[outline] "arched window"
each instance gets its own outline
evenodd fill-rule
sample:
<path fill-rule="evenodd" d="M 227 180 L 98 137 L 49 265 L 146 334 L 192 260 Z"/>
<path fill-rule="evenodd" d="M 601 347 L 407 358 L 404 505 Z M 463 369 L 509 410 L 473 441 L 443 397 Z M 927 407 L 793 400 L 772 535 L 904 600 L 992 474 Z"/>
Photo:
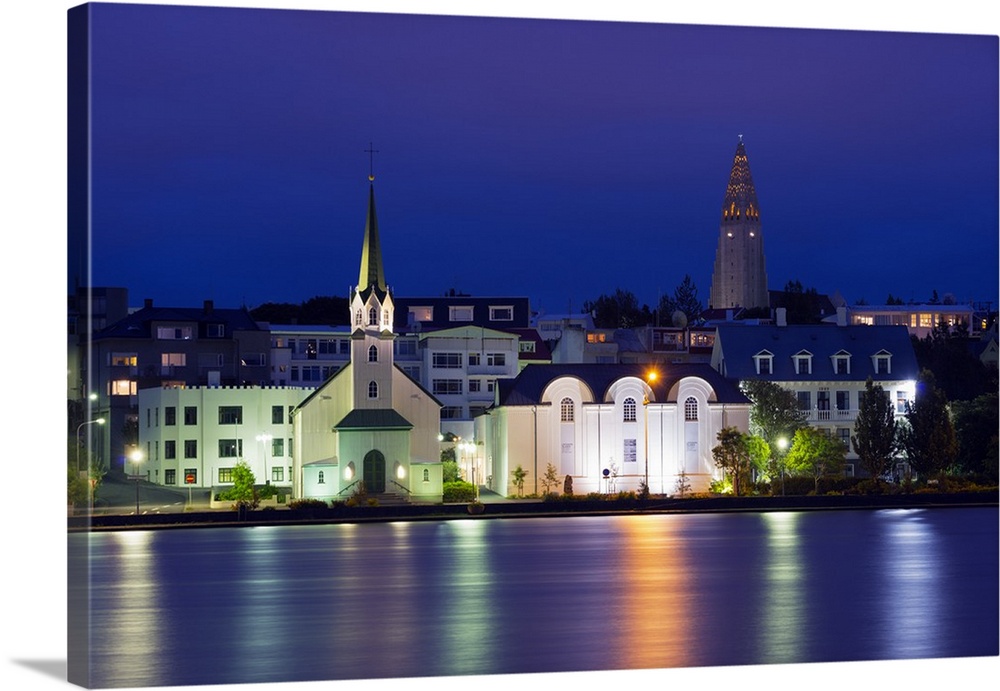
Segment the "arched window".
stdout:
<path fill-rule="evenodd" d="M 698 405 L 697 400 L 693 397 L 688 397 L 685 402 L 685 406 L 684 408 L 686 421 L 698 421 Z"/>
<path fill-rule="evenodd" d="M 318 484 L 323 484 L 325 483 L 324 472 L 325 471 L 319 471 L 318 474 Z"/>
<path fill-rule="evenodd" d="M 378 351 L 376 345 L 371 345 L 368 350 L 368 362 L 378 362 Z"/>
<path fill-rule="evenodd" d="M 562 399 L 560 407 L 561 417 L 562 422 L 574 422 L 574 408 L 572 399 L 567 397 Z"/>
<path fill-rule="evenodd" d="M 369 309 L 368 321 L 369 325 L 373 326 L 378 325 L 378 311 L 374 306 Z"/>
<path fill-rule="evenodd" d="M 384 309 L 386 310 L 383 310 L 383 324 L 388 325 L 390 322 L 390 314 L 388 309 Z"/>
<path fill-rule="evenodd" d="M 634 398 L 629 397 L 624 400 L 623 407 L 623 422 L 636 422 L 636 402 Z"/>
<path fill-rule="evenodd" d="M 362 311 L 363 310 L 359 309 L 356 311 L 355 320 L 355 324 L 359 326 L 362 325 Z"/>
<path fill-rule="evenodd" d="M 429 470 L 424 468 L 423 473 L 423 481 L 425 482 L 429 482 Z"/>
<path fill-rule="evenodd" d="M 373 399 L 378 398 L 378 383 L 375 381 L 371 381 L 368 386 L 368 398 Z"/>

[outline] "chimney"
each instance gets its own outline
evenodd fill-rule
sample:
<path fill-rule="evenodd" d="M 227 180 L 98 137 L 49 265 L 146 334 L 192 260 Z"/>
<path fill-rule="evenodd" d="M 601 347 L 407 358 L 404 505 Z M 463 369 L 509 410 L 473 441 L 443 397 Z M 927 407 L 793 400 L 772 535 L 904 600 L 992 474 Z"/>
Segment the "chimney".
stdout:
<path fill-rule="evenodd" d="M 150 298 L 146 298 L 144 301 L 144 308 L 148 309 L 153 307 L 153 300 Z"/>
<path fill-rule="evenodd" d="M 783 327 L 787 326 L 787 315 L 786 308 L 782 307 L 778 307 L 775 311 L 776 315 L 776 326 Z"/>
<path fill-rule="evenodd" d="M 846 306 L 841 306 L 837 308 L 837 326 L 847 326 L 847 310 Z"/>
<path fill-rule="evenodd" d="M 205 313 L 209 315 L 213 313 L 214 304 L 212 300 L 204 300 L 204 309 Z"/>

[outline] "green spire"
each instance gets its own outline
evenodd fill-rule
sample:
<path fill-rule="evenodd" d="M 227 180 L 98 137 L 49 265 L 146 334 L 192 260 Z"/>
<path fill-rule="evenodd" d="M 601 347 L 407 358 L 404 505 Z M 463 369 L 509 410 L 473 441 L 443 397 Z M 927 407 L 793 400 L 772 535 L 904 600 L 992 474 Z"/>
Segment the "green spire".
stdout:
<path fill-rule="evenodd" d="M 369 205 L 365 228 L 365 232 L 357 290 L 363 292 L 372 287 L 377 288 L 380 293 L 387 293 L 387 287 L 383 267 L 381 250 L 379 238 L 373 185 L 370 185 Z"/>

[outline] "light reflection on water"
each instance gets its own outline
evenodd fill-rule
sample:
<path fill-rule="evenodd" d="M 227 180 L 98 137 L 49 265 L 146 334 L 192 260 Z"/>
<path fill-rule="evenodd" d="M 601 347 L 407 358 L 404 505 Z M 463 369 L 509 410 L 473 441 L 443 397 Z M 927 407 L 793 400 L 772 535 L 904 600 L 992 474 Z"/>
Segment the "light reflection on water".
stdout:
<path fill-rule="evenodd" d="M 292 681 L 958 656 L 997 654 L 997 513 L 995 509 L 635 516 L 421 522 L 106 533 L 70 536 L 71 540 L 89 540 L 93 563 L 93 685 L 99 687 Z"/>

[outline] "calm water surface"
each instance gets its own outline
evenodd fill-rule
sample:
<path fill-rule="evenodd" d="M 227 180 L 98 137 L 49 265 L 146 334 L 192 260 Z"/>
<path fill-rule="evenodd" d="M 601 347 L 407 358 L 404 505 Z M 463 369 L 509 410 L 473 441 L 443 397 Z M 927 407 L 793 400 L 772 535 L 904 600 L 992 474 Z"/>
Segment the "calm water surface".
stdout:
<path fill-rule="evenodd" d="M 674 667 L 998 655 L 998 515 L 996 509 L 952 509 L 552 518 L 113 532 L 69 535 L 71 541 L 89 540 L 92 559 L 92 684 L 95 688 Z"/>

